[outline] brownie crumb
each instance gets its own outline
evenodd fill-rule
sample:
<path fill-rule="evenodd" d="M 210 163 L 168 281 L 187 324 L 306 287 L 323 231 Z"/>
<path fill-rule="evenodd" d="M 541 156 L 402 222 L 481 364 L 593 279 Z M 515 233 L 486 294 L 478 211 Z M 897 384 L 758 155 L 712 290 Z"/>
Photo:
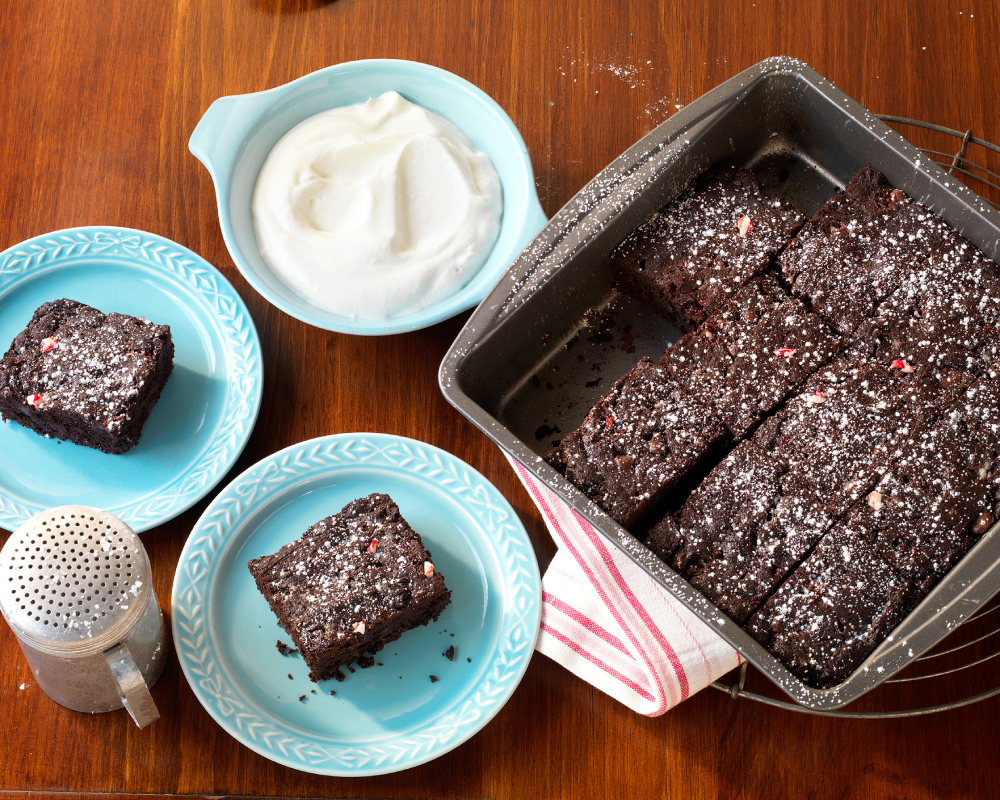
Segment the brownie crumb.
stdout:
<path fill-rule="evenodd" d="M 293 678 L 293 676 L 290 672 L 287 676 L 289 680 L 292 680 Z"/>
<path fill-rule="evenodd" d="M 312 691 L 311 689 L 311 693 L 315 694 L 316 692 L 316 691 L 314 688 Z"/>
<path fill-rule="evenodd" d="M 455 656 L 455 650 L 454 645 L 451 645 L 443 654 L 449 661 L 453 661 Z"/>
<path fill-rule="evenodd" d="M 377 665 L 381 667 L 382 666 L 384 666 L 385 665 L 381 662 L 377 662 Z"/>
<path fill-rule="evenodd" d="M 307 695 L 304 694 L 300 696 L 299 699 L 300 702 L 304 702 L 306 700 L 307 696 Z"/>
<path fill-rule="evenodd" d="M 349 666 L 347 668 L 350 673 L 354 674 L 356 670 L 353 667 Z"/>
<path fill-rule="evenodd" d="M 330 694 L 331 696 L 335 696 L 336 694 L 336 692 L 332 690 L 331 689 Z"/>
<path fill-rule="evenodd" d="M 287 655 L 289 649 L 287 645 L 280 640 L 278 640 L 276 644 L 277 650 L 283 655 Z"/>
<path fill-rule="evenodd" d="M 365 656 L 358 659 L 357 662 L 358 666 L 363 669 L 367 669 L 373 667 L 375 664 L 374 658 L 371 656 Z"/>
<path fill-rule="evenodd" d="M 471 663 L 471 658 L 467 658 L 467 662 L 470 663 Z"/>
<path fill-rule="evenodd" d="M 334 671 L 333 676 L 338 682 L 342 682 L 346 680 L 346 677 L 343 672 L 339 669 Z"/>
<path fill-rule="evenodd" d="M 439 679 L 434 675 L 430 675 L 430 679 L 432 683 L 434 683 L 438 681 Z"/>

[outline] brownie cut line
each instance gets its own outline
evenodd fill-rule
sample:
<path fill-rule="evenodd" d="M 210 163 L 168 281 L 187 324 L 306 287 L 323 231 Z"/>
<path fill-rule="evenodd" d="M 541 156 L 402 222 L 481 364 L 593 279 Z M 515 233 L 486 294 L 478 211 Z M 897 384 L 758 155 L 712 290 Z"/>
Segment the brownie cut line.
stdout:
<path fill-rule="evenodd" d="M 0 413 L 4 421 L 11 420 L 44 436 L 72 442 L 114 454 L 126 453 L 138 443 L 144 426 L 172 371 L 174 348 L 169 326 L 118 313 L 105 313 L 75 300 L 61 299 L 40 305 L 23 331 L 17 335 L 0 363 Z"/>
<path fill-rule="evenodd" d="M 301 537 L 273 553 L 249 561 L 248 569 L 277 619 L 294 642 L 310 670 L 309 677 L 315 682 L 335 677 L 339 668 L 379 651 L 406 632 L 436 620 L 451 601 L 451 593 L 419 536 L 401 515 L 398 506 L 388 495 L 376 493 L 355 501 L 311 526 Z"/>

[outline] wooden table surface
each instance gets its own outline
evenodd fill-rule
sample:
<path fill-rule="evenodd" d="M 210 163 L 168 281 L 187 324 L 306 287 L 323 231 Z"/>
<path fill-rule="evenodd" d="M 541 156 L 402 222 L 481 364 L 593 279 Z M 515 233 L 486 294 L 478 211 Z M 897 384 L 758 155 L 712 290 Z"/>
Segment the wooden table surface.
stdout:
<path fill-rule="evenodd" d="M 541 203 L 550 216 L 614 157 L 685 104 L 768 55 L 802 58 L 873 112 L 931 121 L 1000 142 L 1000 6 L 991 0 L 916 0 L 823 2 L 670 0 L 664 2 L 380 0 L 7 0 L 0 12 L 0 249 L 57 229 L 94 224 L 130 226 L 177 240 L 219 267 L 246 301 L 262 340 L 265 378 L 262 409 L 254 434 L 228 479 L 280 448 L 323 434 L 367 430 L 414 437 L 449 451 L 478 469 L 510 500 L 528 530 L 543 568 L 555 551 L 538 514 L 497 448 L 444 401 L 437 387 L 436 368 L 467 314 L 420 332 L 383 338 L 352 337 L 312 328 L 274 309 L 253 291 L 235 268 L 221 236 L 212 181 L 186 146 L 196 122 L 216 97 L 271 88 L 322 67 L 365 57 L 424 61 L 463 76 L 497 100 L 518 126 L 531 153 Z M 636 797 L 704 798 L 779 797 L 971 798 L 1000 796 L 1000 700 L 908 720 L 837 720 L 775 709 L 708 689 L 658 719 L 640 717 L 536 653 L 525 678 L 503 710 L 478 735 L 436 761 L 393 775 L 356 779 L 315 776 L 276 765 L 238 743 L 203 710 L 185 680 L 174 653 L 153 694 L 163 719 L 140 732 L 124 711 L 90 717 L 58 707 L 38 688 L 7 625 L 0 626 L 0 797 L 56 796 L 237 795 L 296 797 L 489 798 Z M 167 606 L 180 548 L 213 493 L 189 511 L 142 536 L 154 565 L 155 590 Z M 902 708 L 983 691 L 998 680 L 979 673 L 861 701 L 864 708 Z"/>

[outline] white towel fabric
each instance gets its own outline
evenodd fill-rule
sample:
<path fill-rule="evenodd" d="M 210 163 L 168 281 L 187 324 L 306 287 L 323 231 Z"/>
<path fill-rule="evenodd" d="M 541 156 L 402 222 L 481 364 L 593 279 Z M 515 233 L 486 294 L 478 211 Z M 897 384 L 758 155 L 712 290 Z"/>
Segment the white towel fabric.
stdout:
<path fill-rule="evenodd" d="M 507 457 L 533 499 L 559 548 L 543 578 L 543 612 L 536 649 L 635 711 L 650 716 L 658 716 L 741 664 L 741 655 L 617 549 L 607 543 L 603 536 L 515 460 Z"/>

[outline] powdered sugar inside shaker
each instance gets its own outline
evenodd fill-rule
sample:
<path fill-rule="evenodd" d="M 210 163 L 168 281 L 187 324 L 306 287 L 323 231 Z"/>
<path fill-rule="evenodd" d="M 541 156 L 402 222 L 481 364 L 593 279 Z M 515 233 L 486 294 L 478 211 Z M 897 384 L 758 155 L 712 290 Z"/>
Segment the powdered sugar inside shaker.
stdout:
<path fill-rule="evenodd" d="M 0 610 L 15 634 L 40 687 L 57 703 L 77 711 L 100 712 L 126 707 L 140 728 L 160 717 L 148 689 L 158 679 L 166 662 L 167 642 L 163 619 L 153 588 L 149 561 L 141 540 L 124 522 L 107 512 L 83 506 L 66 506 L 39 513 L 16 529 L 0 552 Z"/>

